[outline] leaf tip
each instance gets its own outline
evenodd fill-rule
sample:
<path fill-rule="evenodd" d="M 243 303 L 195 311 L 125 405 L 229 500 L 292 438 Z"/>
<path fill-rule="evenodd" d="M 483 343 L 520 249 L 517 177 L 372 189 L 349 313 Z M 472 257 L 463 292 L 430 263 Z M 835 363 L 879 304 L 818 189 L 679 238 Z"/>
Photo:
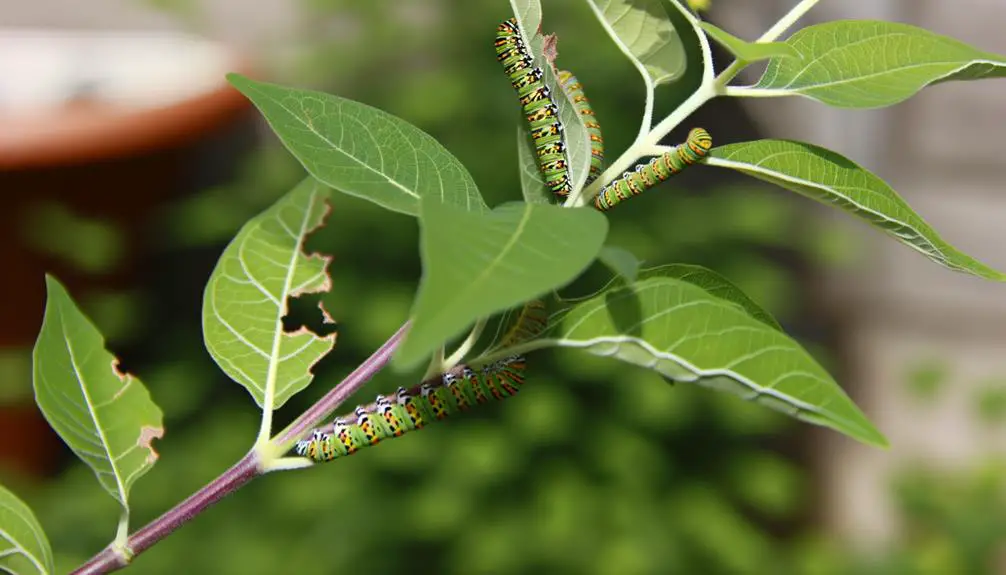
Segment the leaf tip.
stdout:
<path fill-rule="evenodd" d="M 225 75 L 225 79 L 231 84 L 237 87 L 238 84 L 243 84 L 249 81 L 247 77 L 239 73 L 234 72 L 230 72 Z"/>

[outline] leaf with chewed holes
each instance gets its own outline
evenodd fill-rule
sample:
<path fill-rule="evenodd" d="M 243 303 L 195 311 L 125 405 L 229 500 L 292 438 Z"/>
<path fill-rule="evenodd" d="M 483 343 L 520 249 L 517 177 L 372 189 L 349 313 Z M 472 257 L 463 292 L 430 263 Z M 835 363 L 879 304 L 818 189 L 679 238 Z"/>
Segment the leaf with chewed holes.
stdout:
<path fill-rule="evenodd" d="M 103 337 L 96 327 L 77 307 L 63 286 L 55 278 L 46 275 L 47 299 L 42 326 L 33 353 L 33 382 L 37 404 L 50 425 L 77 456 L 94 470 L 100 484 L 116 499 L 128 515 L 128 493 L 133 483 L 153 466 L 159 456 L 151 445 L 153 439 L 163 437 L 162 413 L 138 378 L 119 371 L 117 358 L 105 349 Z"/>
<path fill-rule="evenodd" d="M 336 334 L 321 336 L 304 328 L 294 332 L 285 332 L 282 319 L 288 314 L 288 298 L 307 294 L 327 292 L 331 287 L 327 269 L 329 258 L 318 254 L 306 255 L 302 249 L 309 234 L 322 225 L 328 212 L 329 190 L 313 178 L 307 178 L 268 209 L 245 224 L 221 256 L 206 287 L 203 304 L 203 332 L 205 344 L 217 364 L 233 379 L 247 389 L 259 406 L 266 412 L 281 407 L 289 398 L 309 385 L 313 377 L 311 367 L 333 348 Z M 323 321 L 332 321 L 322 309 Z"/>

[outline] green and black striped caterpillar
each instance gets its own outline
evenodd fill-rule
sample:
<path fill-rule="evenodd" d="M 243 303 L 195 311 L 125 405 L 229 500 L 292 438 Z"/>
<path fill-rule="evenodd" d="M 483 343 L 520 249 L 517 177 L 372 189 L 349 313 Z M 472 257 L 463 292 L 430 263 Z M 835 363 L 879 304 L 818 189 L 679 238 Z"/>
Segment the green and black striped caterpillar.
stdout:
<path fill-rule="evenodd" d="M 638 164 L 633 171 L 627 171 L 618 179 L 604 186 L 596 198 L 594 205 L 598 210 L 607 211 L 625 199 L 637 195 L 676 174 L 705 157 L 712 146 L 712 138 L 706 130 L 701 128 L 695 128 L 690 131 L 687 141 L 645 163 Z"/>
<path fill-rule="evenodd" d="M 346 417 L 336 418 L 332 433 L 316 429 L 310 438 L 299 441 L 295 446 L 295 452 L 316 462 L 324 462 L 350 455 L 365 447 L 378 444 L 381 440 L 400 436 L 410 431 L 420 429 L 429 423 L 469 409 L 474 405 L 488 402 L 490 397 L 500 400 L 516 394 L 524 383 L 525 357 L 514 355 L 485 366 L 476 372 L 463 364 L 438 377 L 425 381 L 409 390 L 399 387 L 393 400 L 380 394 L 371 408 L 357 406 L 351 419 Z"/>
<path fill-rule="evenodd" d="M 548 189 L 559 198 L 566 198 L 571 191 L 571 184 L 562 124 L 559 118 L 558 108 L 549 89 L 542 81 L 543 74 L 541 68 L 534 66 L 532 57 L 522 39 L 516 19 L 512 18 L 501 23 L 498 28 L 495 43 L 496 54 L 518 95 L 534 144 L 539 167 Z"/>
<path fill-rule="evenodd" d="M 583 120 L 589 136 L 591 145 L 591 158 L 589 172 L 585 185 L 589 184 L 602 174 L 603 166 L 603 140 L 600 126 L 596 119 L 594 112 L 583 90 L 583 86 L 572 73 L 566 70 L 562 70 L 558 72 L 558 80 L 572 100 L 575 108 Z"/>

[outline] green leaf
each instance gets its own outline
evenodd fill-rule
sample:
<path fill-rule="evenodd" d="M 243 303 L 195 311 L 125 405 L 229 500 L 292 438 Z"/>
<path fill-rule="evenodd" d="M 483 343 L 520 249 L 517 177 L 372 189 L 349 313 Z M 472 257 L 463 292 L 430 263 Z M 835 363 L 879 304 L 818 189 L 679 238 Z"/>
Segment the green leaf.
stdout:
<path fill-rule="evenodd" d="M 293 395 L 308 386 L 313 377 L 311 367 L 334 347 L 335 333 L 322 337 L 304 328 L 294 332 L 285 332 L 282 320 L 288 313 L 288 298 L 305 294 L 328 292 L 331 283 L 327 270 L 329 258 L 317 254 L 307 255 L 303 252 L 304 242 L 310 233 L 323 225 L 328 209 L 326 201 L 330 192 L 310 176 L 265 211 L 246 223 L 220 257 L 204 292 L 202 320 L 205 345 L 216 362 L 232 379 L 246 388 L 260 407 L 267 412 L 279 408 Z"/>
<path fill-rule="evenodd" d="M 1005 275 L 958 250 L 945 241 L 886 183 L 875 175 L 839 154 L 811 144 L 786 140 L 762 140 L 733 144 L 714 148 L 706 161 L 707 165 L 729 168 L 777 185 L 823 203 L 837 207 L 868 222 L 947 268 L 998 281 L 1006 279 Z"/>
<path fill-rule="evenodd" d="M 514 15 L 524 30 L 532 30 L 537 31 L 541 25 L 542 15 L 542 9 L 539 0 L 510 0 L 510 2 Z"/>
<path fill-rule="evenodd" d="M 412 313 L 412 324 L 407 338 L 397 352 L 394 360 L 399 369 L 408 369 L 421 361 L 434 349 L 461 332 L 475 321 L 539 296 L 568 283 L 588 267 L 601 249 L 607 232 L 607 219 L 593 208 L 563 208 L 551 205 L 516 203 L 505 204 L 485 215 L 466 212 L 452 206 L 423 202 L 421 221 L 421 247 L 424 271 Z"/>
<path fill-rule="evenodd" d="M 628 286 L 618 286 L 578 303 L 565 311 L 551 336 L 555 345 L 583 349 L 595 355 L 614 357 L 626 362 L 655 370 L 673 381 L 692 382 L 720 391 L 728 391 L 808 422 L 832 428 L 867 444 L 886 447 L 887 442 L 829 375 L 798 343 L 780 331 L 752 317 L 746 310 L 691 283 L 672 277 L 648 277 Z"/>
<path fill-rule="evenodd" d="M 627 55 L 643 66 L 655 85 L 672 82 L 680 77 L 685 71 L 686 59 L 684 47 L 681 40 L 660 0 L 606 0 L 601 8 L 595 0 L 588 0 L 593 9 L 603 17 L 607 30 L 618 47 Z"/>
<path fill-rule="evenodd" d="M 336 190 L 371 201 L 387 209 L 415 216 L 419 211 L 419 200 L 428 198 L 478 212 L 488 210 L 471 176 L 460 162 L 433 138 L 407 122 L 380 110 L 357 102 L 320 92 L 296 89 L 254 81 L 237 74 L 230 74 L 227 79 L 259 109 L 279 138 L 311 175 Z"/>
<path fill-rule="evenodd" d="M 591 156 L 589 134 L 584 124 L 583 118 L 576 110 L 569 96 L 558 81 L 554 66 L 548 62 L 543 53 L 544 43 L 544 35 L 540 32 L 542 12 L 540 3 L 536 0 L 511 0 L 511 5 L 525 41 L 534 59 L 535 65 L 541 68 L 543 73 L 542 81 L 548 86 L 559 110 L 559 115 L 564 130 L 567 158 L 569 162 L 570 177 L 574 192 L 582 187 L 588 175 Z M 501 77 L 506 78 L 500 66 Z M 516 94 L 513 101 L 517 103 Z"/>
<path fill-rule="evenodd" d="M 526 203 L 547 204 L 552 203 L 552 196 L 544 184 L 528 132 L 525 128 L 518 126 L 518 156 L 522 194 Z"/>
<path fill-rule="evenodd" d="M 887 106 L 903 101 L 930 84 L 955 80 L 973 80 L 1006 76 L 1006 58 L 976 49 L 960 41 L 909 25 L 895 22 L 846 20 L 829 22 L 802 28 L 785 42 L 796 49 L 803 59 L 777 58 L 772 60 L 758 83 L 750 89 L 739 89 L 738 93 L 748 92 L 753 96 L 779 96 L 802 95 L 835 107 L 848 108 L 874 108 Z"/>
<path fill-rule="evenodd" d="M 46 275 L 47 299 L 42 327 L 33 352 L 33 378 L 36 402 L 50 425 L 77 456 L 94 471 L 100 484 L 119 502 L 124 512 L 128 512 L 128 493 L 134 482 L 151 468 L 158 457 L 151 444 L 153 439 L 162 437 L 164 432 L 162 414 L 139 379 L 118 370 L 118 360 L 104 348 L 104 338 L 89 319 L 79 310 L 62 285 L 55 278 Z"/>
<path fill-rule="evenodd" d="M 800 53 L 790 45 L 784 42 L 747 42 L 708 22 L 703 21 L 698 24 L 708 35 L 725 48 L 738 59 L 749 63 L 774 58 L 800 58 Z"/>
<path fill-rule="evenodd" d="M 22 575 L 32 573 L 47 575 L 54 572 L 54 564 L 50 545 L 41 526 L 29 507 L 6 488 L 0 485 L 0 572 Z"/>
<path fill-rule="evenodd" d="M 619 276 L 629 283 L 636 281 L 640 266 L 640 263 L 634 254 L 623 248 L 608 245 L 603 247 L 598 256 L 598 260 L 600 261 Z"/>
<path fill-rule="evenodd" d="M 702 289 L 708 293 L 727 302 L 735 304 L 753 318 L 779 331 L 784 331 L 775 318 L 746 295 L 743 291 L 721 275 L 711 270 L 701 266 L 688 264 L 669 264 L 643 270 L 639 276 L 639 280 L 655 277 L 667 277 L 682 280 L 692 284 Z"/>

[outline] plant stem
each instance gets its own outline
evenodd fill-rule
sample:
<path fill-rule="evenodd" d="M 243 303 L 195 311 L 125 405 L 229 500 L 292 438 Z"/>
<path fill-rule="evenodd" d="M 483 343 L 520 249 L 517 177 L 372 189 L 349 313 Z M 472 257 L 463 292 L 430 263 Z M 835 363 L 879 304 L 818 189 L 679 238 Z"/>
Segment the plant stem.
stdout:
<path fill-rule="evenodd" d="M 819 0 L 802 0 L 794 7 L 774 25 L 755 41 L 757 42 L 772 42 L 776 40 L 787 30 L 817 4 Z M 747 63 L 739 60 L 737 60 L 725 69 L 717 78 L 717 86 L 725 88 L 727 83 L 734 78 Z"/>
<path fill-rule="evenodd" d="M 615 45 L 638 71 L 644 83 L 645 97 L 643 114 L 637 139 L 642 138 L 651 128 L 655 96 L 654 95 L 655 88 L 653 80 L 645 66 L 622 40 L 607 19 L 603 11 L 592 0 L 587 3 L 597 19 Z"/>
<path fill-rule="evenodd" d="M 237 463 L 218 477 L 185 500 L 129 537 L 126 548 L 133 557 L 141 553 L 191 519 L 226 496 L 235 491 L 260 473 L 255 452 L 250 452 Z M 110 545 L 70 575 L 94 575 L 112 572 L 127 566 L 127 560 Z"/>
<path fill-rule="evenodd" d="M 317 426 L 388 363 L 411 324 L 407 322 L 366 360 L 340 383 L 277 435 L 272 444 L 284 450 L 295 441 Z"/>
<path fill-rule="evenodd" d="M 695 26 L 703 56 L 704 66 L 703 79 L 698 89 L 675 110 L 646 134 L 640 134 L 629 148 L 618 158 L 591 184 L 566 201 L 565 206 L 580 206 L 588 204 L 596 197 L 604 183 L 612 181 L 634 166 L 641 157 L 651 153 L 668 133 L 705 103 L 719 95 L 724 95 L 726 85 L 746 64 L 741 61 L 735 61 L 714 78 L 712 74 L 711 53 L 705 34 Z M 759 38 L 757 42 L 773 42 L 817 4 L 819 0 L 801 0 L 794 7 Z M 691 15 L 685 14 L 686 19 L 695 24 L 694 19 Z M 755 95 L 746 90 L 744 96 Z M 729 95 L 737 95 L 735 90 Z"/>
<path fill-rule="evenodd" d="M 483 331 L 487 322 L 485 319 L 478 320 L 467 338 L 451 356 L 441 363 L 440 369 L 437 374 L 453 367 L 457 364 L 468 354 L 477 342 Z M 437 373 L 429 373 L 423 378 L 435 375 Z"/>
<path fill-rule="evenodd" d="M 131 558 L 141 553 L 214 504 L 255 478 L 271 470 L 263 467 L 262 462 L 271 460 L 270 455 L 255 447 L 233 466 L 208 484 L 180 503 L 130 536 L 121 550 L 111 544 L 74 571 L 70 575 L 97 575 L 115 571 L 127 566 Z M 270 443 L 270 447 L 277 448 L 286 442 L 291 442 L 316 425 L 385 366 L 403 338 L 409 326 L 408 321 L 364 362 L 337 386 L 306 411 L 280 434 L 278 440 Z M 298 467 L 288 460 L 275 468 L 293 469 Z"/>

